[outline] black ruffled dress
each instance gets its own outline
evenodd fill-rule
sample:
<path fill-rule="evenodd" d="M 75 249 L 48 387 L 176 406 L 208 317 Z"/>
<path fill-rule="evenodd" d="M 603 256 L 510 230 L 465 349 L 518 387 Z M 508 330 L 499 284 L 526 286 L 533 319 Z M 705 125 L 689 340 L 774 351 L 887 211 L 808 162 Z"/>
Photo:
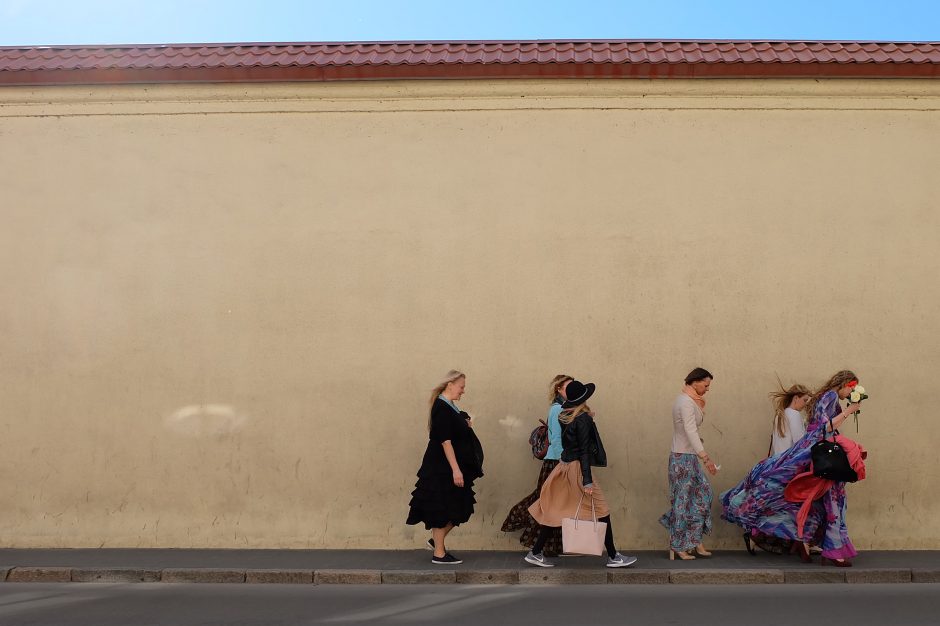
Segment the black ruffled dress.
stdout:
<path fill-rule="evenodd" d="M 475 495 L 472 488 L 474 480 L 482 476 L 483 452 L 482 447 L 472 428 L 467 423 L 469 416 L 463 411 L 459 412 L 441 398 L 436 398 L 431 410 L 431 426 L 428 443 L 421 466 L 417 474 L 418 479 L 410 503 L 410 510 L 406 523 L 410 525 L 424 523 L 427 529 L 444 527 L 451 523 L 456 526 L 468 521 L 474 511 Z M 464 487 L 456 487 L 453 482 L 453 473 L 444 453 L 442 443 L 449 440 L 452 444 L 456 459 L 464 478 Z"/>

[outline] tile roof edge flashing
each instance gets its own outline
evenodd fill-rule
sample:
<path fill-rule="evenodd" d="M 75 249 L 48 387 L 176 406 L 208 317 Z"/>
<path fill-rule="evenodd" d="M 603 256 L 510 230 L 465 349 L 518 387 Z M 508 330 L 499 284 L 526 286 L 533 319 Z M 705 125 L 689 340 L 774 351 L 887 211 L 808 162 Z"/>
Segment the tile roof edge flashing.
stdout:
<path fill-rule="evenodd" d="M 772 63 L 739 61 L 732 63 L 641 63 L 625 64 L 603 63 L 556 63 L 383 65 L 224 67 L 59 70 L 55 69 L 0 71 L 0 86 L 111 85 L 120 84 L 318 82 L 349 81 L 528 79 L 714 79 L 857 78 L 885 79 L 896 78 L 940 78 L 940 64 L 907 62 L 899 63 L 776 62 Z"/>

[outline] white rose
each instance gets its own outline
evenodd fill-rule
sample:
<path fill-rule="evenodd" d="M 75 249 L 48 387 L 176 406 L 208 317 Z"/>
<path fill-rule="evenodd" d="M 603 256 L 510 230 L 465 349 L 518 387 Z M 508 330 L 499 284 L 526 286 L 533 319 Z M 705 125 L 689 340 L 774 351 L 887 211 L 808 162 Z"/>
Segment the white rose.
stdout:
<path fill-rule="evenodd" d="M 850 397 L 851 402 L 855 403 L 860 401 L 861 399 L 861 394 L 859 391 L 855 390 L 851 392 Z"/>
<path fill-rule="evenodd" d="M 865 388 L 859 385 L 854 388 L 859 394 L 865 394 Z"/>

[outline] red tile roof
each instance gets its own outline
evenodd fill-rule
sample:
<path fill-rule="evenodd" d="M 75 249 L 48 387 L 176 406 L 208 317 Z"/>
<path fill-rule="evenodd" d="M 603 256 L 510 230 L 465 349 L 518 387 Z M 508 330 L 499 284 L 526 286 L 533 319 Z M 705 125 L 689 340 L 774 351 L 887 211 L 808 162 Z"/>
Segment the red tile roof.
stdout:
<path fill-rule="evenodd" d="M 523 41 L 221 44 L 13 47 L 0 47 L 0 84 L 60 84 L 172 82 L 242 82 L 296 80 L 310 81 L 431 78 L 668 78 L 729 77 L 940 77 L 940 43 L 753 41 Z"/>

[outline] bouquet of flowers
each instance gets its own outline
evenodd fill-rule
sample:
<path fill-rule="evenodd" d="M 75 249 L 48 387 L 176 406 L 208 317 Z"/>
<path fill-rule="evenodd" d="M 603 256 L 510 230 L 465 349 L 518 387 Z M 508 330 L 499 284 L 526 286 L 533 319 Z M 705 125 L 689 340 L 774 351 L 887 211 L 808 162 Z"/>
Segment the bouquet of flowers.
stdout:
<path fill-rule="evenodd" d="M 850 403 L 859 403 L 868 398 L 869 397 L 865 390 L 865 388 L 859 385 L 857 381 L 853 381 L 849 386 L 851 390 L 849 397 Z M 853 415 L 855 421 L 856 429 L 858 431 L 858 416 L 861 411 L 859 410 L 855 411 Z"/>

